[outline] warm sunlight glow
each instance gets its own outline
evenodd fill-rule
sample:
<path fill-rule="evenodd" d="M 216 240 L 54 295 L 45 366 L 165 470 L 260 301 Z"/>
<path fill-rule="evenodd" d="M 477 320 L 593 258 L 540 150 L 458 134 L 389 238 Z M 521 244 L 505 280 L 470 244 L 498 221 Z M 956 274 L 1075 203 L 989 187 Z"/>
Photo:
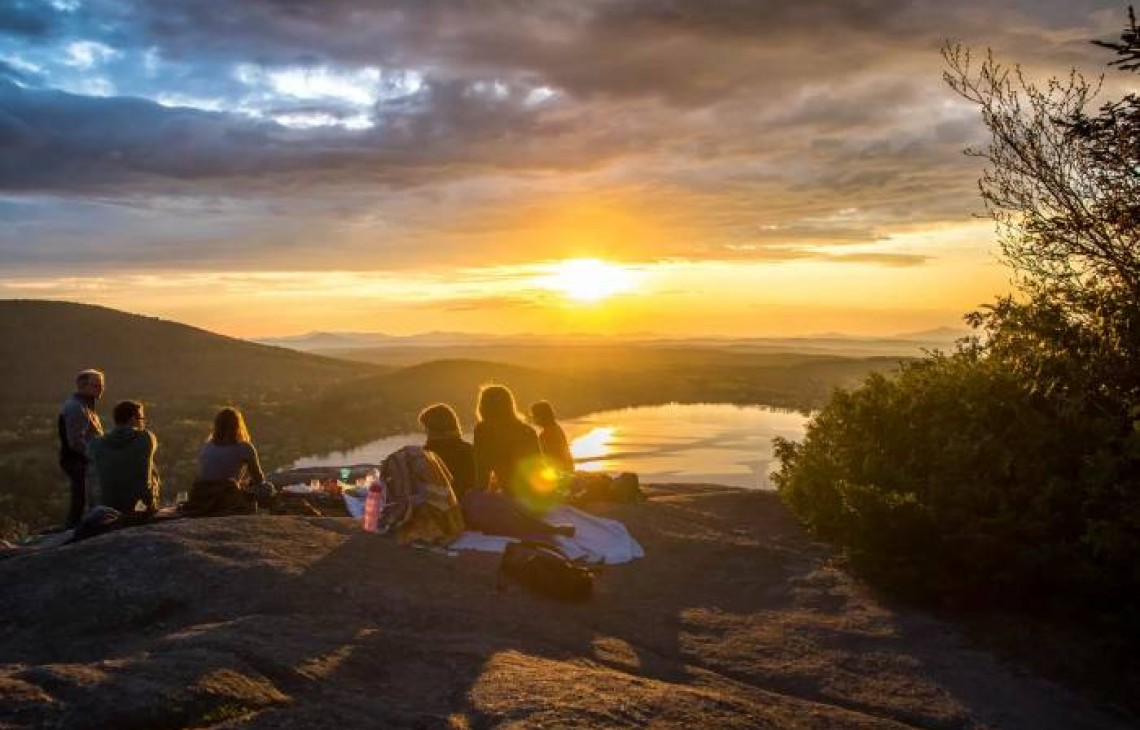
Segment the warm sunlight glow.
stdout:
<path fill-rule="evenodd" d="M 617 294 L 629 291 L 633 288 L 634 278 L 631 272 L 627 268 L 597 259 L 570 259 L 562 262 L 556 266 L 551 276 L 543 280 L 543 285 L 549 289 L 560 292 L 570 299 L 582 302 L 597 302 Z"/>
<path fill-rule="evenodd" d="M 612 427 L 595 427 L 588 432 L 574 439 L 570 445 L 571 452 L 576 462 L 576 469 L 584 471 L 598 471 L 602 469 L 604 459 L 612 453 L 611 442 L 617 430 Z"/>

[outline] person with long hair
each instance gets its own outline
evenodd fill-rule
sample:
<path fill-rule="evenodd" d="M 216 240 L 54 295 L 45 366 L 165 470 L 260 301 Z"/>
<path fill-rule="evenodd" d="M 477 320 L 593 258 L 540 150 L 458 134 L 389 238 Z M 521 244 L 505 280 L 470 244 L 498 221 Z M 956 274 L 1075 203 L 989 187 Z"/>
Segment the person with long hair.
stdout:
<path fill-rule="evenodd" d="M 543 455 L 547 465 L 554 468 L 563 474 L 573 474 L 575 469 L 575 461 L 571 451 L 564 431 L 557 421 L 553 407 L 547 400 L 535 402 L 531 407 L 531 414 L 533 422 L 541 429 L 538 436 Z"/>
<path fill-rule="evenodd" d="M 475 488 L 490 489 L 493 477 L 496 489 L 518 499 L 526 498 L 528 488 L 543 468 L 541 449 L 536 432 L 518 415 L 513 394 L 505 385 L 484 385 L 480 390 L 477 407 L 478 421 L 474 430 L 475 474 Z"/>
<path fill-rule="evenodd" d="M 216 413 L 211 433 L 199 453 L 198 481 L 213 482 L 232 480 L 241 486 L 261 484 L 265 478 L 256 449 L 252 442 L 242 414 L 237 408 L 227 407 Z"/>
<path fill-rule="evenodd" d="M 426 408 L 418 415 L 427 437 L 424 448 L 439 456 L 451 474 L 456 495 L 459 499 L 465 522 L 470 528 L 487 534 L 539 540 L 547 539 L 553 535 L 574 536 L 573 525 L 555 525 L 542 521 L 525 510 L 509 496 L 500 492 L 476 487 L 475 448 L 462 438 L 458 417 L 450 405 L 439 403 Z"/>
<path fill-rule="evenodd" d="M 458 416 L 450 405 L 439 403 L 425 408 L 419 415 L 419 421 L 425 430 L 426 438 L 423 449 L 434 452 L 442 460 L 452 476 L 452 487 L 460 500 L 474 488 L 475 477 L 474 447 L 462 438 Z"/>

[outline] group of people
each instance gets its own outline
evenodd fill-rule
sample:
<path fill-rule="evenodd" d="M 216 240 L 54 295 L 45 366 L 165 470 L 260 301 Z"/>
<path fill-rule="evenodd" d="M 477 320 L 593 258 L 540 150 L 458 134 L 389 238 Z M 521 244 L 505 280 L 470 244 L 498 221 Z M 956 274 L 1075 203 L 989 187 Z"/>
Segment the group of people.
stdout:
<path fill-rule="evenodd" d="M 106 377 L 101 371 L 90 369 L 79 373 L 76 378 L 76 391 L 65 401 L 57 420 L 60 449 L 60 464 L 69 481 L 70 503 L 65 527 L 76 527 L 87 512 L 100 505 L 112 508 L 125 515 L 152 514 L 159 508 L 160 477 L 154 459 L 158 444 L 155 434 L 147 429 L 144 405 L 137 401 L 127 400 L 117 403 L 112 410 L 113 428 L 104 431 L 96 406 L 105 389 Z M 259 484 L 265 479 L 257 452 L 251 441 L 241 413 L 235 408 L 224 408 L 216 415 L 211 433 L 199 453 L 197 484 L 231 480 L 239 484 Z"/>
<path fill-rule="evenodd" d="M 560 484 L 573 475 L 574 461 L 564 432 L 556 419 L 553 407 L 544 400 L 531 406 L 532 419 L 539 429 L 537 433 L 518 413 L 513 393 L 504 385 L 487 385 L 480 390 L 472 443 L 464 441 L 458 415 L 449 404 L 435 404 L 421 411 L 419 420 L 426 433 L 424 449 L 438 455 L 447 468 L 467 527 L 488 534 L 538 538 L 554 534 L 573 535 L 572 526 L 550 524 L 537 517 Z"/>
<path fill-rule="evenodd" d="M 505 385 L 487 385 L 480 390 L 472 443 L 464 440 L 458 416 L 452 406 L 440 403 L 425 408 L 418 417 L 426 433 L 425 449 L 437 455 L 447 468 L 466 522 L 475 529 L 494 534 L 543 535 L 567 531 L 568 527 L 548 524 L 534 516 L 543 498 L 574 472 L 574 460 L 565 435 L 549 402 L 539 401 L 530 408 L 537 432 L 518 412 L 514 395 Z M 158 509 L 160 481 L 154 458 L 157 447 L 157 437 L 147 429 L 143 404 L 130 400 L 119 402 L 113 409 L 114 427 L 105 433 L 95 407 L 104 390 L 107 378 L 99 370 L 84 370 L 77 375 L 75 393 L 64 403 L 58 418 L 61 466 L 70 481 L 71 496 L 67 527 L 75 527 L 89 509 L 102 504 L 125 514 L 153 513 Z M 196 486 L 231 484 L 240 489 L 262 486 L 265 477 L 241 412 L 234 408 L 224 408 L 216 415 L 211 433 L 199 453 Z"/>

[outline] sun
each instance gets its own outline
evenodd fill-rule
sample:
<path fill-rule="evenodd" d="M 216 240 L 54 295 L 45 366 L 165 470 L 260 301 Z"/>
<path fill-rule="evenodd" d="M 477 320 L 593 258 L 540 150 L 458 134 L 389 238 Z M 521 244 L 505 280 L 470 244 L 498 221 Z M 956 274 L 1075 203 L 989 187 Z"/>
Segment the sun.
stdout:
<path fill-rule="evenodd" d="M 565 260 L 554 266 L 550 275 L 543 280 L 543 285 L 548 289 L 559 292 L 573 300 L 586 303 L 594 303 L 633 289 L 635 283 L 633 273 L 626 267 L 591 258 Z"/>

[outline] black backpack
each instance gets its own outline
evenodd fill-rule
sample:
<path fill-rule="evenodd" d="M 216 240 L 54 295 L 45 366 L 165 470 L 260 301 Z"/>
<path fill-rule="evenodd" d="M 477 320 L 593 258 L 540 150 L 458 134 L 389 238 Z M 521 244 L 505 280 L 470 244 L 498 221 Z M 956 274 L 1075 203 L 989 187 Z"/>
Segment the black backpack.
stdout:
<path fill-rule="evenodd" d="M 593 573 L 588 569 L 573 563 L 554 547 L 548 544 L 528 541 L 507 544 L 499 566 L 497 586 L 502 591 L 504 579 L 512 580 L 539 594 L 564 601 L 581 602 L 588 600 L 593 593 Z"/>

